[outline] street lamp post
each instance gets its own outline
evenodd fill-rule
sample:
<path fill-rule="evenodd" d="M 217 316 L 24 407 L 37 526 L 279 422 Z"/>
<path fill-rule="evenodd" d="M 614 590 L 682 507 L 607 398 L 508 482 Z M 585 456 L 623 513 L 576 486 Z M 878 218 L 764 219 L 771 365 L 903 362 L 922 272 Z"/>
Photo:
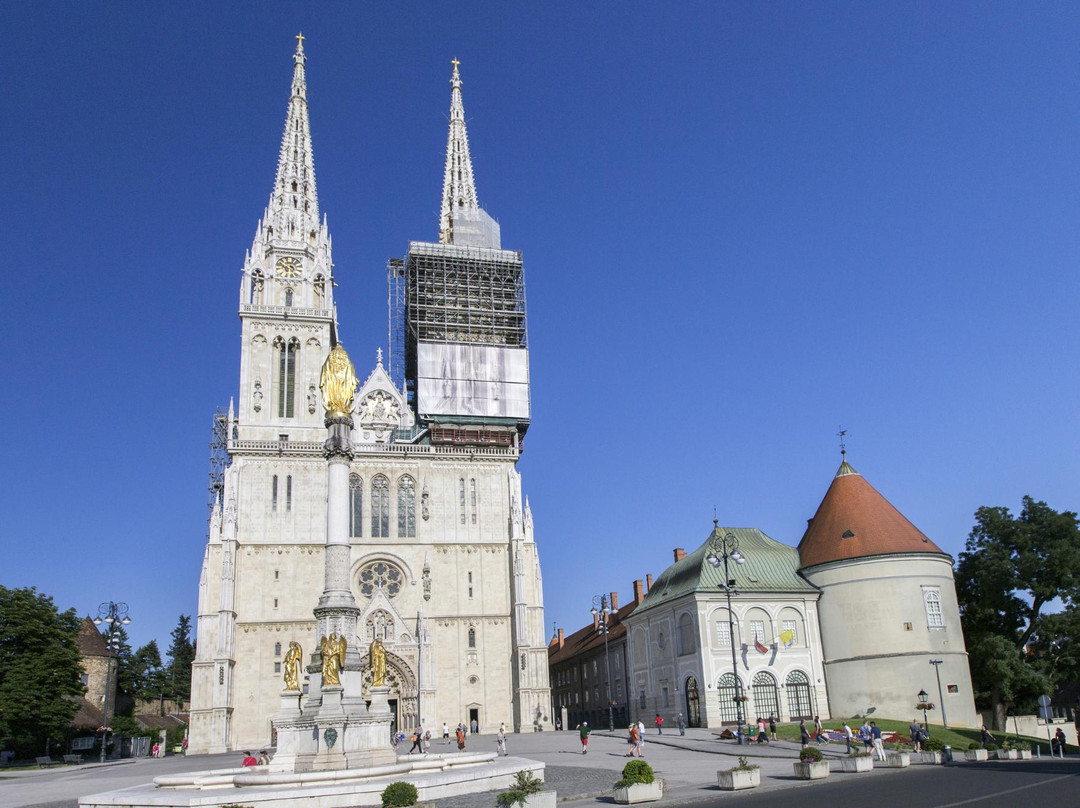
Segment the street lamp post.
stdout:
<path fill-rule="evenodd" d="M 597 622 L 597 629 L 604 637 L 606 680 L 605 694 L 607 703 L 609 722 L 609 732 L 614 732 L 613 711 L 613 702 L 611 696 L 611 673 L 608 640 L 609 630 L 609 617 L 612 611 L 606 595 L 598 595 L 593 597 L 593 607 L 591 611 Z"/>
<path fill-rule="evenodd" d="M 923 726 L 928 732 L 928 725 L 927 710 L 933 706 L 928 703 L 929 697 L 925 690 L 921 689 L 919 693 L 917 694 L 918 702 L 915 709 L 922 709 L 924 716 Z"/>
<path fill-rule="evenodd" d="M 714 518 L 714 531 L 710 541 L 710 550 L 705 560 L 716 569 L 723 565 L 724 575 L 724 588 L 726 595 L 729 624 L 729 635 L 734 681 L 737 724 L 737 741 L 741 746 L 744 742 L 742 727 L 743 723 L 742 700 L 738 671 L 735 643 L 735 625 L 731 602 L 732 593 L 739 594 L 735 588 L 735 580 L 730 576 L 729 559 L 741 565 L 747 560 L 739 553 L 737 537 L 729 531 L 722 536 L 718 535 L 717 522 Z"/>
<path fill-rule="evenodd" d="M 948 726 L 946 710 L 941 683 L 940 672 L 940 665 L 944 663 L 942 659 L 931 659 L 929 662 L 935 669 L 939 694 L 939 701 L 941 709 L 943 721 L 943 725 L 946 730 Z"/>
<path fill-rule="evenodd" d="M 117 657 L 120 650 L 120 637 L 116 630 L 119 626 L 130 624 L 131 620 L 128 614 L 128 604 L 109 601 L 99 604 L 98 615 L 93 621 L 98 627 L 104 622 L 108 628 L 109 634 L 106 644 L 108 652 L 104 692 L 102 736 L 100 756 L 100 762 L 104 763 L 106 758 L 106 751 L 109 728 L 109 698 L 113 659 Z"/>

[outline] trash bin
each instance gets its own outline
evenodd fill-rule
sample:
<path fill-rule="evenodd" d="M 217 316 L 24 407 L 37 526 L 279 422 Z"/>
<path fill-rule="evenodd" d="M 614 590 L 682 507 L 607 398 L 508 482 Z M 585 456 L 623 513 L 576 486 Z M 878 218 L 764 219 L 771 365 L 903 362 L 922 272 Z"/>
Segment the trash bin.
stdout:
<path fill-rule="evenodd" d="M 951 745 L 945 744 L 943 751 L 942 759 L 945 764 L 953 762 L 953 757 L 952 752 Z"/>

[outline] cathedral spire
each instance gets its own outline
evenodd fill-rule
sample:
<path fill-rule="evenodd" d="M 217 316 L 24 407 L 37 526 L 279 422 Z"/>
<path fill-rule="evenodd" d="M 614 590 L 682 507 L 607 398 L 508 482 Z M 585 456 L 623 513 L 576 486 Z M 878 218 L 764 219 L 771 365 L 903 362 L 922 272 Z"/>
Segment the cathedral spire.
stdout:
<path fill-rule="evenodd" d="M 275 183 L 270 201 L 268 222 L 277 238 L 289 241 L 309 241 L 319 228 L 319 216 L 308 111 L 303 34 L 298 34 L 294 57 L 294 71 Z"/>
<path fill-rule="evenodd" d="M 460 62 L 455 58 L 452 62 L 453 66 L 451 102 L 443 188 L 441 205 L 439 242 L 446 244 L 454 243 L 454 219 L 458 212 L 473 212 L 479 210 L 469 150 L 461 88 L 462 83 L 458 69 Z"/>

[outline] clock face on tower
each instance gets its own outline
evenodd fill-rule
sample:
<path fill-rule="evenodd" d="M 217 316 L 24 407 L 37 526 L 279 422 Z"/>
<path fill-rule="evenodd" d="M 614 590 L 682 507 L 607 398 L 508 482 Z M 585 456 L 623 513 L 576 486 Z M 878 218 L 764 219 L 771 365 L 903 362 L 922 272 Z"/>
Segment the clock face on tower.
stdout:
<path fill-rule="evenodd" d="M 287 256 L 279 259 L 276 264 L 276 271 L 279 276 L 287 278 L 295 278 L 300 276 L 301 272 L 301 262 L 297 257 Z"/>

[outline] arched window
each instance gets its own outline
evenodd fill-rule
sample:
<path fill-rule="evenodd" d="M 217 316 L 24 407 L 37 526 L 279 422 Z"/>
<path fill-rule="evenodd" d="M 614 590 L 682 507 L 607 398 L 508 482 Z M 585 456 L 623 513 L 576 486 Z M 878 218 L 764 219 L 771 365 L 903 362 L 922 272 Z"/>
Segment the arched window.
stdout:
<path fill-rule="evenodd" d="M 289 307 L 293 306 L 293 297 L 294 293 L 292 288 L 286 287 L 284 291 L 284 306 Z"/>
<path fill-rule="evenodd" d="M 677 647 L 679 655 L 686 655 L 694 653 L 696 649 L 693 621 L 689 614 L 684 613 L 680 617 L 678 622 Z"/>
<path fill-rule="evenodd" d="M 315 276 L 313 284 L 313 301 L 315 309 L 322 309 L 324 305 L 325 295 L 325 281 L 323 276 L 320 274 Z"/>
<path fill-rule="evenodd" d="M 926 609 L 927 621 L 928 628 L 940 628 L 944 627 L 943 615 L 941 605 L 940 590 L 935 587 L 924 588 L 924 600 Z"/>
<path fill-rule="evenodd" d="M 253 305 L 260 305 L 263 301 L 263 294 L 265 279 L 261 270 L 256 269 L 251 273 L 249 303 Z"/>
<path fill-rule="evenodd" d="M 389 481 L 384 475 L 378 475 L 372 481 L 371 504 L 372 538 L 389 538 Z"/>
<path fill-rule="evenodd" d="M 731 673 L 726 673 L 720 677 L 717 683 L 717 696 L 721 722 L 726 723 L 735 723 L 738 719 L 740 711 L 735 700 L 737 693 L 735 676 Z M 739 688 L 740 695 L 746 692 Z"/>
<path fill-rule="evenodd" d="M 281 655 L 282 646 L 280 642 L 275 643 L 274 652 L 274 657 L 280 657 Z"/>
<path fill-rule="evenodd" d="M 416 536 L 415 511 L 415 484 L 412 478 L 408 476 L 402 476 L 398 482 L 398 500 L 397 504 L 398 512 L 398 536 L 403 538 Z"/>
<path fill-rule="evenodd" d="M 762 671 L 754 675 L 752 683 L 754 715 L 763 718 L 773 717 L 780 718 L 778 696 L 778 690 L 775 678 L 769 673 Z"/>
<path fill-rule="evenodd" d="M 362 536 L 363 512 L 363 484 L 362 480 L 358 475 L 352 474 L 349 478 L 350 500 L 350 518 L 349 533 L 350 537 L 358 538 Z"/>
<path fill-rule="evenodd" d="M 470 628 L 468 632 L 468 648 L 476 648 L 476 633 L 475 628 Z"/>
<path fill-rule="evenodd" d="M 814 714 L 813 703 L 809 679 L 806 674 L 800 671 L 793 671 L 786 676 L 785 684 L 791 720 L 812 718 Z"/>
<path fill-rule="evenodd" d="M 289 418 L 294 417 L 295 390 L 298 358 L 300 346 L 299 339 L 293 338 L 287 343 L 279 336 L 274 342 L 274 347 L 278 355 L 278 417 Z"/>

